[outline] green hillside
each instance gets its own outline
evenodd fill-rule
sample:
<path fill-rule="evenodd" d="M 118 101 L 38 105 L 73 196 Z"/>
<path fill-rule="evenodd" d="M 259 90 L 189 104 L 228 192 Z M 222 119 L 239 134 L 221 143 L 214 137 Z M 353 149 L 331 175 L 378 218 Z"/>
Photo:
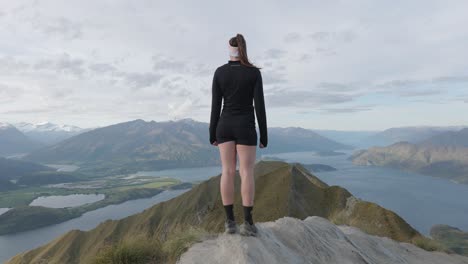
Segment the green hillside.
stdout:
<path fill-rule="evenodd" d="M 465 232 L 457 228 L 446 225 L 435 225 L 431 228 L 430 233 L 431 237 L 438 241 L 444 245 L 448 248 L 459 254 L 463 255 L 468 256 L 468 232 Z"/>
<path fill-rule="evenodd" d="M 180 235 L 187 230 L 196 230 L 195 234 L 215 233 L 224 231 L 224 211 L 219 190 L 220 174 L 195 186 L 189 191 L 168 201 L 160 203 L 140 213 L 118 220 L 108 220 L 89 231 L 73 230 L 36 249 L 16 255 L 9 263 L 113 263 L 108 260 L 118 258 L 133 259 L 131 263 L 144 263 L 150 260 L 174 262 L 174 256 L 180 255 L 191 241 L 196 240 L 197 235 Z M 303 219 L 311 215 L 317 215 L 330 219 L 333 223 L 355 226 L 371 234 L 386 236 L 399 241 L 412 242 L 420 246 L 432 249 L 432 242 L 420 234 L 395 213 L 373 203 L 362 201 L 353 197 L 347 190 L 338 186 L 329 186 L 313 175 L 299 163 L 288 163 L 280 161 L 258 161 L 255 167 L 256 192 L 253 215 L 256 222 L 272 221 L 285 216 L 290 216 Z M 239 193 L 240 179 L 236 177 L 235 217 L 240 224 L 242 218 L 241 198 Z M 135 241 L 136 236 L 140 241 L 148 241 L 139 245 Z"/>
<path fill-rule="evenodd" d="M 406 142 L 400 142 L 386 147 L 373 147 L 366 150 L 361 150 L 356 152 L 349 158 L 355 165 L 376 166 L 383 166 L 410 171 L 417 172 L 423 174 L 452 180 L 456 182 L 468 184 L 468 147 L 458 146 L 445 146 L 429 144 L 413 144 Z"/>

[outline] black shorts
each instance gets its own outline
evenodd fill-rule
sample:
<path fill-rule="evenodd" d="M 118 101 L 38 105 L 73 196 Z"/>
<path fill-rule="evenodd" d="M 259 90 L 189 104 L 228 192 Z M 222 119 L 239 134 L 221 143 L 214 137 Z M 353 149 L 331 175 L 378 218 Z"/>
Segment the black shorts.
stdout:
<path fill-rule="evenodd" d="M 216 129 L 216 139 L 218 144 L 229 141 L 234 141 L 238 144 L 245 145 L 250 145 L 257 146 L 257 132 L 255 126 L 255 117 L 250 114 L 245 115 L 221 115 Z"/>

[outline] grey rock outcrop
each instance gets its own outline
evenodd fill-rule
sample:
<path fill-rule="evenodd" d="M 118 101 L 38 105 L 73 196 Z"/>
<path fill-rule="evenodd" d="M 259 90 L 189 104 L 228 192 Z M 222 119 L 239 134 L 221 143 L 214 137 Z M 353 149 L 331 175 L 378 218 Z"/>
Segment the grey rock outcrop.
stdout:
<path fill-rule="evenodd" d="M 328 264 L 332 263 L 363 264 L 398 263 L 433 264 L 468 264 L 468 258 L 460 255 L 426 251 L 412 244 L 395 241 L 389 238 L 376 236 L 367 234 L 357 228 L 343 225 L 337 226 L 326 219 L 318 216 L 310 216 L 303 220 L 290 217 L 284 217 L 272 222 L 256 223 L 260 234 L 256 237 L 245 237 L 238 235 L 220 234 L 215 237 L 195 244 L 186 252 L 181 257 L 177 264 L 216 263 L 234 263 L 238 264 L 249 263 L 280 263 L 297 264 L 301 263 Z"/>

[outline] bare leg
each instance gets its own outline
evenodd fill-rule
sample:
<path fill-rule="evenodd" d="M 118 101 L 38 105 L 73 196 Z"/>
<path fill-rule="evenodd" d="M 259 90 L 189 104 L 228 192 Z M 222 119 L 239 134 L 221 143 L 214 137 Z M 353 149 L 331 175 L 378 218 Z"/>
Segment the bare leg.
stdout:
<path fill-rule="evenodd" d="M 256 156 L 256 146 L 242 145 L 238 144 L 236 146 L 239 157 L 239 171 L 241 178 L 241 190 L 242 200 L 243 206 L 253 206 L 254 202 L 255 187 L 254 176 L 254 168 Z"/>
<path fill-rule="evenodd" d="M 236 169 L 236 162 L 237 164 L 236 156 L 236 152 L 235 141 L 229 141 L 218 144 L 221 159 L 222 163 L 222 174 L 220 182 L 220 188 L 223 205 L 228 205 L 233 204 L 234 200 L 234 180 Z"/>

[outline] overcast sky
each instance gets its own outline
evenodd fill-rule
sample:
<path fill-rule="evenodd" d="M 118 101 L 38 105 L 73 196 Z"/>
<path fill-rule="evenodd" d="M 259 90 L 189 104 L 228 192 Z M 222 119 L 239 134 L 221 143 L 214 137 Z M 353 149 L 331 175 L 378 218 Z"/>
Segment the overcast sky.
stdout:
<path fill-rule="evenodd" d="M 137 119 L 161 121 L 189 118 L 208 123 L 211 105 L 211 82 L 214 70 L 229 59 L 226 41 L 237 33 L 243 34 L 247 42 L 249 59 L 262 68 L 268 126 L 298 126 L 317 129 L 377 130 L 400 126 L 427 125 L 468 125 L 468 1 L 310 1 L 150 1 L 138 0 L 23 1 L 0 0 L 0 122 L 50 122 L 88 127 L 102 126 Z"/>

